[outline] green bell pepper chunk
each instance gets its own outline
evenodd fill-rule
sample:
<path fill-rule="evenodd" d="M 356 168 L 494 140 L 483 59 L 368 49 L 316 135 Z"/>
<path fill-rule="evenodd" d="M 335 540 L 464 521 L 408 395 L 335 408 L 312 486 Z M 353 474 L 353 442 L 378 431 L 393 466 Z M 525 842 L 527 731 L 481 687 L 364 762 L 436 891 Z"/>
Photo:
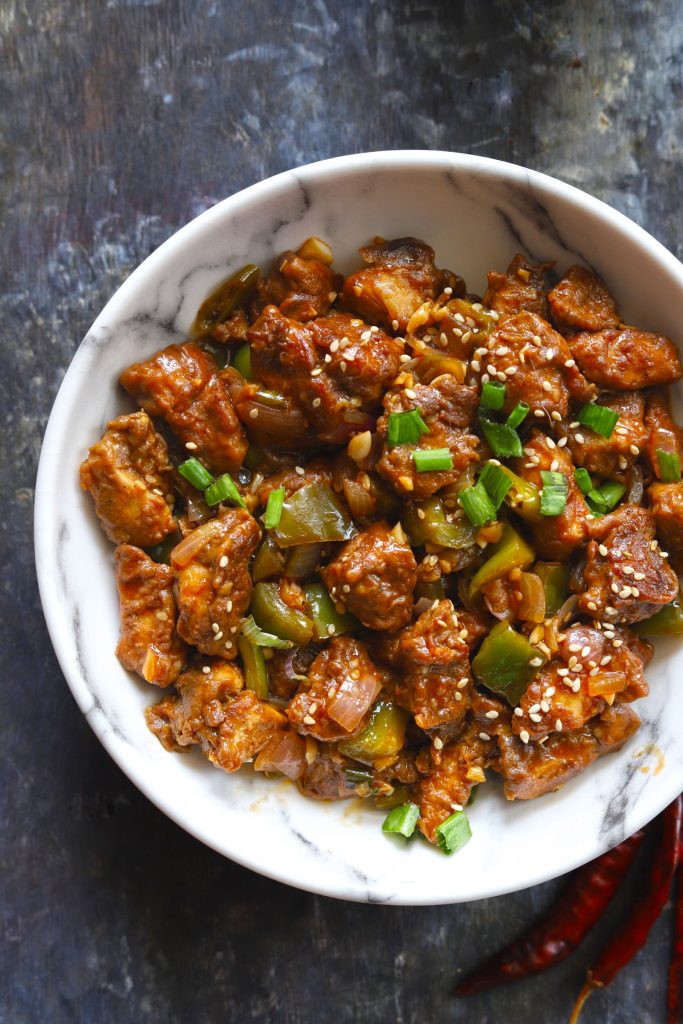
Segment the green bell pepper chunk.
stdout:
<path fill-rule="evenodd" d="M 315 638 L 319 640 L 328 639 L 332 636 L 351 632 L 360 625 L 351 614 L 338 612 L 326 588 L 321 584 L 310 583 L 303 587 L 310 614 L 313 621 Z"/>
<path fill-rule="evenodd" d="M 294 492 L 284 504 L 278 528 L 273 532 L 280 547 L 290 547 L 295 545 L 344 541 L 358 534 L 350 515 L 330 488 L 315 480 Z"/>
<path fill-rule="evenodd" d="M 338 744 L 339 751 L 346 756 L 371 765 L 376 759 L 397 754 L 403 747 L 408 720 L 408 712 L 387 700 L 378 700 L 373 707 L 368 724 L 358 736 L 343 741 Z"/>
<path fill-rule="evenodd" d="M 300 646 L 306 646 L 312 639 L 314 628 L 313 621 L 301 612 L 288 606 L 280 596 L 278 583 L 260 582 L 254 586 L 250 611 L 257 625 L 263 630 Z"/>
<path fill-rule="evenodd" d="M 432 601 L 445 599 L 445 591 L 442 577 L 434 581 L 418 581 L 414 591 L 414 596 L 416 601 L 422 597 L 427 598 Z"/>
<path fill-rule="evenodd" d="M 323 548 L 321 544 L 307 544 L 293 547 L 287 550 L 285 574 L 292 579 L 304 579 L 313 576 L 318 565 Z"/>
<path fill-rule="evenodd" d="M 504 621 L 496 625 L 485 639 L 472 662 L 472 669 L 479 682 L 495 693 L 505 698 L 511 706 L 515 707 L 542 665 L 547 660 L 540 651 L 531 645 L 526 637 L 516 631 Z"/>
<path fill-rule="evenodd" d="M 261 699 L 266 699 L 269 693 L 267 667 L 262 648 L 253 644 L 243 635 L 237 638 L 237 646 L 242 660 L 245 676 L 246 687 L 252 691 Z"/>
<path fill-rule="evenodd" d="M 641 636 L 678 636 L 683 635 L 683 603 L 681 594 L 670 604 L 664 606 L 650 618 L 633 624 L 631 628 Z"/>
<path fill-rule="evenodd" d="M 469 591 L 470 598 L 474 597 L 484 585 L 508 573 L 515 568 L 526 568 L 534 561 L 535 553 L 527 543 L 510 525 L 506 523 L 501 539 L 492 548 L 491 555 L 478 570 L 471 581 Z"/>
<path fill-rule="evenodd" d="M 571 568 L 567 565 L 554 562 L 537 562 L 533 570 L 540 578 L 544 586 L 546 605 L 546 617 L 556 614 L 568 596 L 568 587 Z"/>
<path fill-rule="evenodd" d="M 247 264 L 236 272 L 209 295 L 200 307 L 194 325 L 194 333 L 208 333 L 214 327 L 228 319 L 237 307 L 243 304 L 255 287 L 260 277 L 260 268 L 253 264 Z"/>
<path fill-rule="evenodd" d="M 524 520 L 536 523 L 542 519 L 540 508 L 540 489 L 533 483 L 524 479 L 504 465 L 500 465 L 501 470 L 512 480 L 512 486 L 505 496 L 506 503 Z"/>
<path fill-rule="evenodd" d="M 446 510 L 440 498 L 432 497 L 421 502 L 409 505 L 402 518 L 402 525 L 412 544 L 416 546 L 422 546 L 428 542 L 449 548 L 459 550 L 470 546 L 475 542 L 476 528 L 466 519 L 457 519 L 452 522 L 448 522 Z"/>
<path fill-rule="evenodd" d="M 251 367 L 251 357 L 249 344 L 243 344 L 236 351 L 232 364 L 233 366 L 246 380 L 251 382 L 254 379 Z"/>
<path fill-rule="evenodd" d="M 282 574 L 285 568 L 286 556 L 270 535 L 266 534 L 254 557 L 252 568 L 252 578 L 254 583 Z"/>

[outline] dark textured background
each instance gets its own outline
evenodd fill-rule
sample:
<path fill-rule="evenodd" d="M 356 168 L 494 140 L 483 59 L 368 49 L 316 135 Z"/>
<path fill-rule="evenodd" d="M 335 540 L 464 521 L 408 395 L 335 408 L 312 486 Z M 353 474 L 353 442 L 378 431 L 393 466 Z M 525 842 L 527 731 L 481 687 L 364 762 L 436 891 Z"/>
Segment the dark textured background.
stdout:
<path fill-rule="evenodd" d="M 683 25 L 677 0 L 485 2 L 305 0 L 289 6 L 274 0 L 0 0 L 0 257 L 3 372 L 0 376 L 2 532 L 2 712 L 0 716 L 0 916 L 0 1020 L 10 1022 L 335 1022 L 466 1022 L 470 1024 L 562 1024 L 599 936 L 550 975 L 463 1003 L 450 997 L 453 979 L 550 902 L 562 882 L 473 905 L 413 910 L 357 906 L 299 893 L 253 875 L 199 845 L 145 801 L 101 749 L 68 693 L 46 634 L 35 583 L 31 534 L 33 486 L 41 439 L 52 401 L 77 344 L 102 305 L 139 261 L 186 221 L 228 193 L 295 164 L 354 151 L 405 147 L 461 150 L 523 163 L 577 184 L 627 213 L 680 255 Z M 585 1009 L 584 1024 L 663 1023 L 670 908 L 635 962 Z M 599 931 L 603 934 L 619 920 L 618 909 Z"/>

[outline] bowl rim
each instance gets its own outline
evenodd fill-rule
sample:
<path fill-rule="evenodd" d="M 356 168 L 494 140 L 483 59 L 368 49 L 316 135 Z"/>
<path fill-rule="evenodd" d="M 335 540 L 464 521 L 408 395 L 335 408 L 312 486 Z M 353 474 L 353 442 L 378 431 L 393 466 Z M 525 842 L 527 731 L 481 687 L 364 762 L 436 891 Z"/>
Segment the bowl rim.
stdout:
<path fill-rule="evenodd" d="M 301 165 L 261 180 L 221 200 L 181 227 L 141 262 L 113 293 L 76 349 L 55 397 L 43 438 L 36 479 L 34 507 L 34 547 L 39 594 L 49 634 L 58 662 L 73 696 L 102 745 L 127 777 L 159 810 L 195 838 L 227 858 L 266 877 L 311 893 L 359 902 L 373 902 L 372 894 L 349 893 L 341 880 L 336 887 L 311 884 L 276 859 L 252 858 L 229 851 L 225 843 L 189 823 L 176 803 L 173 792 L 165 792 L 147 778 L 134 758 L 129 758 L 113 733 L 105 728 L 101 717 L 90 715 L 92 696 L 71 656 L 62 632 L 56 553 L 48 542 L 50 530 L 45 528 L 53 513 L 49 499 L 55 491 L 53 480 L 57 470 L 48 457 L 63 433 L 78 376 L 73 371 L 93 329 L 117 321 L 118 307 L 126 302 L 129 290 L 139 288 L 172 253 L 201 233 L 206 225 L 254 199 L 263 201 L 294 184 L 300 189 L 342 175 L 433 169 L 473 172 L 485 178 L 500 179 L 527 189 L 537 198 L 550 194 L 580 207 L 607 224 L 629 234 L 667 272 L 678 277 L 683 288 L 683 265 L 666 247 L 630 218 L 588 193 L 553 176 L 519 165 L 482 156 L 450 151 L 396 149 L 344 155 Z M 436 900 L 395 894 L 390 905 L 431 905 L 472 901 L 521 890 L 557 877 L 557 871 L 551 868 L 519 886 L 495 884 L 462 897 Z M 668 772 L 669 786 L 661 779 L 656 814 L 683 789 L 683 780 Z M 631 815 L 628 829 L 634 832 L 652 818 L 651 805 L 645 813 Z M 571 870 L 590 859 L 582 855 L 563 870 Z"/>

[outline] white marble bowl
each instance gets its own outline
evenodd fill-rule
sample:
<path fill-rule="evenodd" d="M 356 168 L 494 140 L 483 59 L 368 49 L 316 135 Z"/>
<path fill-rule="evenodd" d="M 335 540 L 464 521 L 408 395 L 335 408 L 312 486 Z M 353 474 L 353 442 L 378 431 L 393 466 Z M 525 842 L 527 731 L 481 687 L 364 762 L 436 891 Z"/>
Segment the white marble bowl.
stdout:
<path fill-rule="evenodd" d="M 637 704 L 643 727 L 619 753 L 605 757 L 556 793 L 528 803 L 505 801 L 496 778 L 480 788 L 470 814 L 474 839 L 450 858 L 418 839 L 408 845 L 381 834 L 381 814 L 354 801 L 325 805 L 302 798 L 292 783 L 271 781 L 247 769 L 228 776 L 195 754 L 167 754 L 145 726 L 142 710 L 161 694 L 121 668 L 114 653 L 119 626 L 111 547 L 95 520 L 90 499 L 78 487 L 78 465 L 109 419 L 130 407 L 115 380 L 125 366 L 184 336 L 202 299 L 226 276 L 247 261 L 266 265 L 276 254 L 315 233 L 331 242 L 338 268 L 347 272 L 357 264 L 356 249 L 373 235 L 422 237 L 436 248 L 437 262 L 462 274 L 473 291 L 483 291 L 488 269 L 502 269 L 521 247 L 535 258 L 556 260 L 560 270 L 577 261 L 597 268 L 616 296 L 626 320 L 680 338 L 683 301 L 683 266 L 645 231 L 601 202 L 550 177 L 490 159 L 438 152 L 389 152 L 334 159 L 275 176 L 219 203 L 174 235 L 135 271 L 101 312 L 76 354 L 57 397 L 45 437 L 37 484 L 35 517 L 37 569 L 45 615 L 59 661 L 76 700 L 102 743 L 133 782 L 172 819 L 215 850 L 265 875 L 308 890 L 353 900 L 401 904 L 431 904 L 472 900 L 522 888 L 568 871 L 611 847 L 656 815 L 683 787 L 683 686 L 675 683 L 683 671 L 683 647 L 675 640 L 660 640 L 648 674 L 652 695 Z"/>

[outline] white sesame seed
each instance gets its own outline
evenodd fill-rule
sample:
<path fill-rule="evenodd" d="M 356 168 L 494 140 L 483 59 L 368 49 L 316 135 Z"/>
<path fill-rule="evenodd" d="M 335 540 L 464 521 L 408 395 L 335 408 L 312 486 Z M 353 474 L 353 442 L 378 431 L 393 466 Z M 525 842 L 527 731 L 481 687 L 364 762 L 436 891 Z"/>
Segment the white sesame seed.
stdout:
<path fill-rule="evenodd" d="M 640 450 L 635 444 L 631 444 L 633 445 L 630 445 L 629 450 L 634 456 L 639 456 L 640 454 Z"/>
<path fill-rule="evenodd" d="M 540 709 L 540 704 L 536 703 L 529 708 L 529 715 L 537 713 Z"/>
<path fill-rule="evenodd" d="M 557 719 L 555 722 L 555 730 L 559 732 L 561 732 L 563 728 L 563 724 L 561 720 Z"/>
<path fill-rule="evenodd" d="M 555 687 L 551 687 L 553 686 L 547 688 L 544 692 L 544 696 L 547 698 L 551 698 L 555 693 L 556 692 Z"/>
<path fill-rule="evenodd" d="M 585 645 L 582 649 L 581 651 L 581 655 L 583 658 L 587 658 L 590 653 L 591 649 L 589 645 Z"/>
<path fill-rule="evenodd" d="M 567 445 L 568 441 L 569 440 L 566 437 L 560 438 L 557 443 L 557 447 L 559 448 L 563 448 Z"/>
<path fill-rule="evenodd" d="M 480 361 L 472 359 L 470 363 L 471 369 L 476 373 L 480 372 L 481 366 Z"/>
<path fill-rule="evenodd" d="M 491 710 L 487 712 L 486 713 L 485 717 L 490 718 L 488 719 L 494 720 L 498 718 L 500 713 L 496 710 Z"/>
<path fill-rule="evenodd" d="M 551 417 L 554 421 L 559 422 L 560 422 L 562 417 L 561 416 L 560 412 L 554 409 L 551 413 Z"/>
<path fill-rule="evenodd" d="M 233 646 L 233 642 L 229 640 L 225 642 L 224 647 L 227 649 L 231 649 Z M 232 631 L 230 632 L 234 632 L 234 627 Z"/>
<path fill-rule="evenodd" d="M 622 646 L 623 642 L 621 639 L 615 638 L 612 642 L 613 646 L 616 648 Z"/>
<path fill-rule="evenodd" d="M 331 353 L 335 353 L 339 348 L 340 343 L 338 339 L 333 339 L 333 340 L 330 345 L 330 351 Z"/>
<path fill-rule="evenodd" d="M 608 551 L 607 547 L 603 544 L 600 544 L 598 549 L 601 556 L 605 557 L 608 555 Z"/>
<path fill-rule="evenodd" d="M 515 716 L 521 717 L 523 716 L 523 712 L 522 708 L 518 706 L 519 707 L 515 707 L 514 712 L 513 712 Z"/>
<path fill-rule="evenodd" d="M 516 374 L 518 370 L 517 366 L 512 365 L 507 367 L 504 372 L 506 376 L 511 377 Z"/>
<path fill-rule="evenodd" d="M 583 646 L 579 643 L 571 643 L 568 648 L 570 652 L 572 652 L 577 653 L 581 651 L 582 647 Z"/>
<path fill-rule="evenodd" d="M 461 677 L 457 684 L 458 689 L 462 689 L 466 687 L 467 686 L 469 681 L 467 677 Z"/>
<path fill-rule="evenodd" d="M 611 591 L 616 594 L 620 593 L 619 592 L 619 587 L 616 583 L 612 583 L 611 586 Z"/>
<path fill-rule="evenodd" d="M 394 319 L 392 322 L 391 327 L 392 325 L 392 330 L 397 331 L 399 328 L 399 324 L 398 320 Z"/>
<path fill-rule="evenodd" d="M 645 573 L 641 572 L 634 572 L 633 576 L 635 580 L 640 581 L 644 580 L 645 578 Z"/>
<path fill-rule="evenodd" d="M 543 418 L 545 415 L 544 411 L 540 409 L 536 409 L 535 411 L 534 409 L 533 415 L 538 418 Z"/>
<path fill-rule="evenodd" d="M 585 439 L 584 435 L 580 433 L 576 433 L 575 435 L 575 439 L 578 444 L 583 444 L 585 443 Z"/>
<path fill-rule="evenodd" d="M 569 669 L 565 668 L 561 668 L 557 669 L 557 674 L 561 677 L 566 677 L 569 673 Z"/>
<path fill-rule="evenodd" d="M 628 565 L 624 565 L 622 568 L 623 573 L 626 575 L 630 575 L 634 573 L 634 568 Z"/>
<path fill-rule="evenodd" d="M 203 665 L 202 672 L 205 674 L 209 674 L 211 670 L 210 667 L 211 666 L 206 665 L 204 667 Z"/>
<path fill-rule="evenodd" d="M 224 555 L 220 557 L 219 565 L 222 569 L 223 568 L 227 567 L 228 563 L 228 556 Z"/>
<path fill-rule="evenodd" d="M 155 613 L 156 617 L 159 621 L 167 621 L 168 617 L 167 613 L 165 611 L 161 610 Z"/>
<path fill-rule="evenodd" d="M 441 750 L 443 747 L 443 742 L 439 736 L 435 736 L 433 740 L 433 745 L 436 750 Z"/>
<path fill-rule="evenodd" d="M 538 724 L 542 721 L 542 717 L 540 714 L 534 713 L 529 713 L 529 717 L 534 724 Z"/>
<path fill-rule="evenodd" d="M 588 602 L 587 603 L 587 608 L 591 611 L 597 611 L 597 605 L 594 601 L 590 601 Z"/>
<path fill-rule="evenodd" d="M 554 459 L 551 464 L 550 468 L 551 472 L 556 472 L 559 468 L 559 461 L 556 459 Z"/>
<path fill-rule="evenodd" d="M 191 441 L 189 441 L 185 443 L 185 445 L 186 449 L 191 450 L 196 450 L 198 446 L 197 445 L 197 444 Z"/>
<path fill-rule="evenodd" d="M 491 736 L 487 733 L 483 731 L 479 733 L 479 738 L 484 741 L 489 741 Z"/>
<path fill-rule="evenodd" d="M 458 701 L 458 702 L 462 700 L 462 694 L 460 691 L 456 691 L 454 695 L 456 701 Z"/>
<path fill-rule="evenodd" d="M 300 476 L 304 476 L 305 475 L 305 471 L 303 467 L 299 466 L 295 466 L 295 473 Z"/>
<path fill-rule="evenodd" d="M 566 360 L 564 364 L 566 368 L 573 368 L 576 364 L 575 360 L 573 358 L 569 358 L 571 359 Z"/>
<path fill-rule="evenodd" d="M 413 399 L 417 397 L 415 391 L 411 389 L 407 388 L 405 390 L 405 394 L 408 398 Z"/>
<path fill-rule="evenodd" d="M 310 715 L 308 714 L 303 717 L 303 722 L 308 725 L 315 725 L 315 719 Z"/>
<path fill-rule="evenodd" d="M 631 589 L 631 593 L 634 598 L 638 598 L 640 596 L 640 592 L 638 588 L 632 585 Z"/>
<path fill-rule="evenodd" d="M 574 669 L 578 664 L 578 658 L 574 655 L 572 655 L 568 661 L 568 665 L 570 669 Z"/>
<path fill-rule="evenodd" d="M 315 367 L 311 372 L 311 376 L 314 377 L 318 376 L 318 375 L 322 374 L 323 371 L 321 367 Z"/>
<path fill-rule="evenodd" d="M 600 662 L 600 666 L 605 666 L 610 663 L 612 659 L 612 655 L 607 655 L 602 657 Z"/>
<path fill-rule="evenodd" d="M 317 397 L 312 401 L 312 405 L 314 408 L 318 408 L 321 404 L 321 397 Z"/>
<path fill-rule="evenodd" d="M 552 390 L 552 384 L 548 381 L 543 381 L 542 385 L 542 389 L 549 394 Z"/>
<path fill-rule="evenodd" d="M 631 589 L 628 585 L 619 591 L 619 598 L 623 599 L 631 595 Z"/>
<path fill-rule="evenodd" d="M 546 713 L 550 710 L 550 705 L 546 700 L 542 700 L 540 703 L 541 712 Z"/>
<path fill-rule="evenodd" d="M 539 667 L 543 664 L 543 660 L 542 659 L 538 657 L 534 657 L 529 661 L 530 666 L 535 667 Z"/>
<path fill-rule="evenodd" d="M 575 429 L 579 427 L 580 425 L 579 421 L 574 421 L 570 422 L 569 426 L 571 429 Z"/>
<path fill-rule="evenodd" d="M 522 743 L 528 744 L 529 740 L 529 733 L 525 730 L 520 730 L 519 737 Z"/>
<path fill-rule="evenodd" d="M 552 438 L 548 437 L 546 439 L 547 446 L 552 450 L 555 449 L 556 445 L 554 440 Z"/>

